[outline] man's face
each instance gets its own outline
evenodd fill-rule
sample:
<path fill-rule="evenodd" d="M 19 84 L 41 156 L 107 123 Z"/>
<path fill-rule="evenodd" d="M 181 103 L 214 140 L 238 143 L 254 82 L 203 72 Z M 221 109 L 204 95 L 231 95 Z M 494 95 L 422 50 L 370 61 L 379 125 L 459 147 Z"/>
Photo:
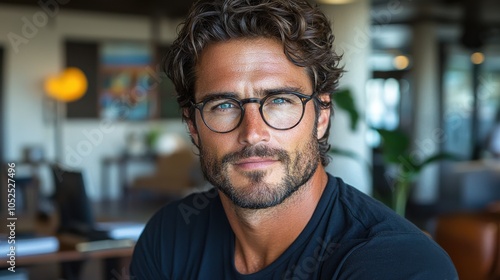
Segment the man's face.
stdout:
<path fill-rule="evenodd" d="M 261 117 L 258 103 L 249 103 L 245 105 L 245 114 L 239 127 L 229 133 L 219 133 L 211 131 L 202 120 L 200 112 L 196 110 L 196 125 L 189 122 L 189 128 L 195 142 L 200 148 L 200 159 L 204 176 L 236 205 L 243 208 L 258 209 L 272 207 L 282 202 L 313 176 L 320 162 L 318 143 L 317 139 L 324 134 L 329 118 L 329 110 L 323 110 L 317 120 L 312 100 L 306 104 L 302 121 L 294 128 L 287 130 L 277 130 L 268 126 Z M 312 85 L 306 70 L 291 63 L 284 54 L 282 45 L 274 40 L 261 38 L 233 40 L 210 45 L 205 48 L 196 68 L 195 102 L 201 102 L 214 95 L 229 94 L 239 99 L 250 98 L 263 98 L 270 92 L 283 89 L 290 89 L 308 95 L 312 95 Z"/>

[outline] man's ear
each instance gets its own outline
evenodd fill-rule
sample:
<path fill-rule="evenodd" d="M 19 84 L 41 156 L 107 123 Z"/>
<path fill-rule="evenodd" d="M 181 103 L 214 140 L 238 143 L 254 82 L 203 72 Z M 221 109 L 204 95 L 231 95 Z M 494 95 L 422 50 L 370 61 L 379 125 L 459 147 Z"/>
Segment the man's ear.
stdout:
<path fill-rule="evenodd" d="M 191 136 L 192 140 L 197 147 L 199 146 L 199 137 L 196 125 L 193 120 L 189 117 L 189 109 L 185 108 L 184 107 L 183 112 L 184 116 L 186 116 L 186 121 L 189 132 Z"/>
<path fill-rule="evenodd" d="M 320 139 L 324 136 L 328 127 L 330 121 L 331 107 L 331 99 L 329 94 L 327 93 L 323 93 L 325 94 L 321 94 L 317 97 L 321 100 L 321 102 L 325 104 L 329 104 L 329 106 L 328 107 L 324 106 L 319 106 L 319 110 L 320 110 L 318 118 L 317 129 L 317 138 Z"/>

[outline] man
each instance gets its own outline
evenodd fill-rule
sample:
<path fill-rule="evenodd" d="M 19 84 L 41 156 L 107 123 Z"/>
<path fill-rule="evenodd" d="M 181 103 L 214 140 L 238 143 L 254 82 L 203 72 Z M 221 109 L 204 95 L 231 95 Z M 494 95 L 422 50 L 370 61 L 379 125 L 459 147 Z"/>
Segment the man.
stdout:
<path fill-rule="evenodd" d="M 325 172 L 324 166 L 328 164 L 328 138 L 331 114 L 330 95 L 335 89 L 342 70 L 338 67 L 340 58 L 332 51 L 333 39 L 329 21 L 317 8 L 298 0 L 218 0 L 199 2 L 194 6 L 166 60 L 166 71 L 176 86 L 178 100 L 194 144 L 198 147 L 203 174 L 216 189 L 200 194 L 195 194 L 166 206 L 151 219 L 136 246 L 130 272 L 137 279 L 456 279 L 456 272 L 446 253 L 418 229 L 377 202 Z"/>

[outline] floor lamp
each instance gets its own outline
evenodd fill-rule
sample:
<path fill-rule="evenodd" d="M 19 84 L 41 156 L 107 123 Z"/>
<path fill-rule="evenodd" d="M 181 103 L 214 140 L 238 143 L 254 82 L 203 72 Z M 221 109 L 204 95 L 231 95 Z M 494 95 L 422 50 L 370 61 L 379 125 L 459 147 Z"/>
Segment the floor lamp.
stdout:
<path fill-rule="evenodd" d="M 54 121 L 54 135 L 55 161 L 61 164 L 63 160 L 62 155 L 62 149 L 63 145 L 62 140 L 62 104 L 75 101 L 83 97 L 87 90 L 88 85 L 86 76 L 80 69 L 73 67 L 69 67 L 59 74 L 49 77 L 45 80 L 44 87 L 46 94 L 55 100 Z"/>

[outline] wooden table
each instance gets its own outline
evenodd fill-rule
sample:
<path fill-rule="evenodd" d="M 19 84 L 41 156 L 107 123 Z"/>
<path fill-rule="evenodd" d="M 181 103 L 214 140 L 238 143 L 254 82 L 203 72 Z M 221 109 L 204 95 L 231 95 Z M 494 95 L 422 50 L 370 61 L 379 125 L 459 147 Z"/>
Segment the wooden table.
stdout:
<path fill-rule="evenodd" d="M 74 250 L 59 251 L 54 253 L 40 254 L 16 257 L 16 266 L 27 266 L 39 264 L 50 263 L 58 263 L 76 261 L 83 261 L 91 259 L 125 258 L 132 257 L 133 247 L 128 248 L 121 248 L 101 250 L 89 252 L 81 252 Z M 8 259 L 3 257 L 0 260 L 0 267 L 4 268 L 9 266 L 8 262 L 7 264 Z"/>
<path fill-rule="evenodd" d="M 86 261 L 93 260 L 101 260 L 103 266 L 101 270 L 102 279 L 117 279 L 117 275 L 121 275 L 125 272 L 128 273 L 128 268 L 133 251 L 133 247 L 126 248 L 117 248 L 93 251 L 89 252 L 80 252 L 76 250 L 68 250 L 51 253 L 16 257 L 16 270 L 20 267 L 28 268 L 32 266 L 50 264 L 60 264 L 64 279 L 73 280 L 82 279 L 80 268 Z M 0 260 L 0 268 L 7 269 L 10 265 L 7 263 L 8 259 L 3 257 Z"/>
<path fill-rule="evenodd" d="M 112 197 L 110 185 L 111 186 L 110 172 L 113 165 L 116 165 L 118 168 L 118 172 L 117 177 L 118 185 L 120 192 L 119 194 L 122 198 L 129 188 L 127 181 L 128 168 L 131 163 L 145 163 L 149 164 L 154 165 L 156 161 L 156 155 L 149 154 L 141 155 L 136 156 L 123 154 L 118 156 L 110 157 L 106 157 L 102 160 L 101 167 L 101 185 L 103 188 L 104 197 L 108 199 Z"/>

